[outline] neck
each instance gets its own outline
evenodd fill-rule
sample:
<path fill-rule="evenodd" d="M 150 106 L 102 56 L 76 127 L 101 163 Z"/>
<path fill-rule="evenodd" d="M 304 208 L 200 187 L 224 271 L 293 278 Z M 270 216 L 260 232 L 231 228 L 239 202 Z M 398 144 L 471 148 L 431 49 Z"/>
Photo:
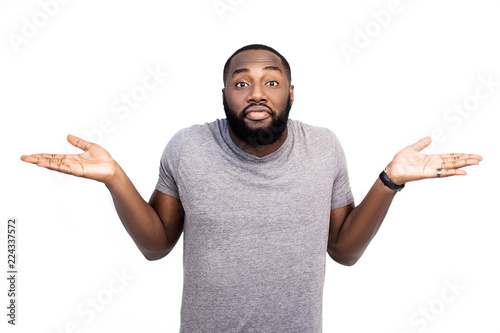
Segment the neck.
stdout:
<path fill-rule="evenodd" d="M 247 153 L 254 155 L 258 157 L 262 157 L 272 153 L 281 147 L 285 141 L 287 137 L 288 131 L 288 126 L 284 131 L 280 138 L 275 142 L 271 144 L 265 145 L 252 146 L 241 140 L 235 135 L 230 126 L 228 126 L 230 136 L 235 145 L 239 148 Z"/>

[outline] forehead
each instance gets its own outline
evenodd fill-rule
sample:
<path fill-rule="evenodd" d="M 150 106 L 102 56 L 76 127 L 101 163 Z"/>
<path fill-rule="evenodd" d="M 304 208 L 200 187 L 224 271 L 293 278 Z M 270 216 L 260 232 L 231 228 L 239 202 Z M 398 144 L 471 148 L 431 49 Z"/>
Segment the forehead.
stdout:
<path fill-rule="evenodd" d="M 282 64 L 281 58 L 275 54 L 269 51 L 265 50 L 246 50 L 234 56 L 231 62 L 229 70 L 229 76 L 237 69 L 246 68 L 250 69 L 253 68 L 263 68 L 267 66 L 275 66 L 280 68 L 284 73 L 284 68 Z"/>

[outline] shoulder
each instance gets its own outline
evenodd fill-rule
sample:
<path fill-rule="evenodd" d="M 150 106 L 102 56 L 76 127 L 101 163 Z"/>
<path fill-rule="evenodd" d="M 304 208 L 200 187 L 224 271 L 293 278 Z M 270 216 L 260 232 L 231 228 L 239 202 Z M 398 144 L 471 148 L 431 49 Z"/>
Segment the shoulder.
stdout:
<path fill-rule="evenodd" d="M 219 121 L 220 120 L 216 120 L 216 121 L 204 123 L 205 124 L 196 124 L 183 128 L 179 130 L 173 135 L 169 141 L 169 144 L 180 145 L 188 144 L 192 142 L 196 143 L 196 141 L 207 136 L 210 136 L 212 132 L 220 126 Z"/>
<path fill-rule="evenodd" d="M 298 140 L 304 140 L 312 144 L 316 144 L 321 146 L 325 146 L 336 147 L 341 148 L 340 142 L 338 138 L 332 130 L 326 127 L 317 126 L 304 123 L 302 121 L 289 119 L 289 121 L 294 132 L 294 133 Z"/>
<path fill-rule="evenodd" d="M 197 124 L 186 127 L 179 130 L 171 137 L 166 145 L 163 156 L 167 155 L 180 157 L 185 152 L 194 152 L 212 143 L 223 125 L 220 120 L 215 121 L 202 124 Z"/>

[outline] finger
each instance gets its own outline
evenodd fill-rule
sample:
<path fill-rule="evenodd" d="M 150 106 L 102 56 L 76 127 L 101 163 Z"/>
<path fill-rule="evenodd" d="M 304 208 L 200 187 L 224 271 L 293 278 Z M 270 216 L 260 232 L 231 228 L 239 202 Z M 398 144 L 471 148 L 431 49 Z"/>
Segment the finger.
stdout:
<path fill-rule="evenodd" d="M 39 154 L 38 156 L 34 156 L 32 155 L 33 160 L 36 160 L 35 164 L 43 164 L 44 166 L 48 163 L 61 163 L 62 158 L 56 158 L 44 156 L 40 156 L 43 155 L 50 155 L 48 154 Z"/>
<path fill-rule="evenodd" d="M 30 155 L 22 155 L 21 158 L 22 161 L 35 164 L 39 162 L 40 158 L 42 158 L 42 155 L 46 155 L 44 154 L 32 154 Z"/>
<path fill-rule="evenodd" d="M 418 151 L 421 151 L 432 143 L 432 139 L 429 137 L 425 137 L 414 144 L 410 146 L 412 148 Z"/>
<path fill-rule="evenodd" d="M 482 156 L 481 155 L 473 154 L 462 154 L 452 153 L 450 154 L 440 154 L 439 157 L 446 161 L 452 160 L 469 159 L 474 159 L 480 161 L 482 160 Z"/>
<path fill-rule="evenodd" d="M 41 167 L 43 167 L 54 170 L 59 170 L 61 167 L 63 159 L 59 158 L 55 158 L 42 156 L 40 155 L 51 155 L 49 154 L 33 154 L 35 155 L 26 156 L 24 160 L 24 161 L 36 164 Z"/>
<path fill-rule="evenodd" d="M 64 159 L 67 155 L 61 154 L 51 154 L 41 153 L 42 154 L 21 155 L 21 160 L 25 162 L 36 164 L 38 163 L 40 159 L 56 159 L 60 160 Z"/>
<path fill-rule="evenodd" d="M 455 169 L 473 165 L 475 165 L 479 164 L 479 161 L 475 159 L 466 159 L 462 160 L 453 160 L 446 162 L 442 161 L 440 168 L 443 169 Z"/>
<path fill-rule="evenodd" d="M 467 174 L 465 170 L 459 169 L 441 169 L 441 178 L 446 177 L 458 175 L 463 175 L 463 176 Z M 437 171 L 436 173 L 436 178 L 437 176 Z"/>
<path fill-rule="evenodd" d="M 76 164 L 82 165 L 78 161 L 65 158 L 61 159 L 53 158 L 38 157 L 37 166 L 46 168 L 52 170 L 62 172 L 62 173 L 73 174 L 78 170 L 78 168 L 74 169 Z"/>
<path fill-rule="evenodd" d="M 35 163 L 37 162 L 37 158 L 36 158 L 32 155 L 23 155 L 19 158 L 23 161 L 29 163 Z"/>
<path fill-rule="evenodd" d="M 41 153 L 37 153 L 39 154 L 23 155 L 25 157 L 42 158 L 51 158 L 62 159 L 67 155 L 63 154 L 55 154 Z"/>
<path fill-rule="evenodd" d="M 67 137 L 67 141 L 72 144 L 72 145 L 85 151 L 87 151 L 90 147 L 93 144 L 71 134 L 70 133 Z"/>

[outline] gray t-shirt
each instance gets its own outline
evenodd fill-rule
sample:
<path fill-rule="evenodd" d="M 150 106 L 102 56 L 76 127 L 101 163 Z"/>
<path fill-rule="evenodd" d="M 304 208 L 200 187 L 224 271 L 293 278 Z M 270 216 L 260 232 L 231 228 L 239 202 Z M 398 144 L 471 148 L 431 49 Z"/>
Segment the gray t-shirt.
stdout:
<path fill-rule="evenodd" d="M 329 129 L 308 125 L 296 120 L 288 120 L 288 135 L 282 146 L 274 152 L 263 157 L 257 157 L 240 150 L 230 138 L 226 118 L 202 125 L 194 125 L 175 134 L 165 148 L 161 161 L 159 177 L 156 189 L 166 194 L 180 199 L 185 210 L 184 233 L 184 280 L 180 332 L 301 332 L 322 332 L 322 302 L 330 211 L 353 202 L 343 150 L 336 136 Z"/>

